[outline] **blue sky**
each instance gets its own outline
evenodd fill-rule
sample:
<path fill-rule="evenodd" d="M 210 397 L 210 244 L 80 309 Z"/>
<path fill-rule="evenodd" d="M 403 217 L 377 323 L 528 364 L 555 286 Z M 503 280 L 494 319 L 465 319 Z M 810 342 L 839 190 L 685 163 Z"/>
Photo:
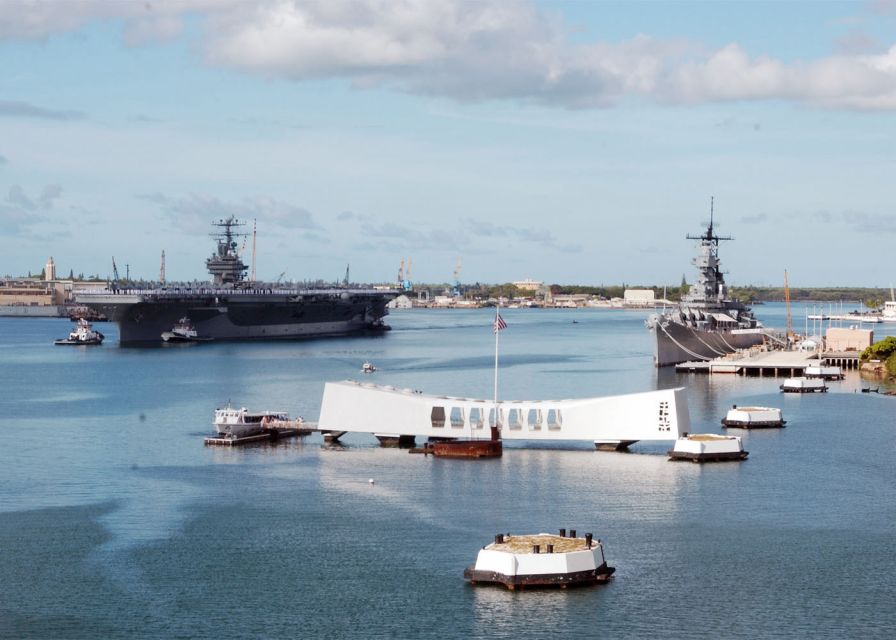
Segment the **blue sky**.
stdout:
<path fill-rule="evenodd" d="M 730 284 L 781 284 L 785 268 L 795 286 L 888 286 L 896 277 L 890 255 L 896 236 L 896 119 L 896 2 L 642 2 L 386 1 L 329 2 L 183 0 L 178 3 L 0 1 L 0 220 L 4 239 L 0 275 L 38 271 L 51 254 L 62 272 L 109 274 L 112 255 L 134 275 L 155 279 L 164 248 L 169 279 L 205 279 L 204 260 L 212 251 L 210 220 L 231 214 L 258 223 L 258 276 L 267 279 L 339 279 L 349 263 L 354 281 L 394 281 L 401 258 L 412 258 L 414 280 L 448 282 L 459 259 L 463 282 L 500 282 L 528 278 L 554 283 L 676 284 L 692 276 L 690 232 L 699 232 L 714 195 L 719 230 L 736 238 L 721 249 Z"/>

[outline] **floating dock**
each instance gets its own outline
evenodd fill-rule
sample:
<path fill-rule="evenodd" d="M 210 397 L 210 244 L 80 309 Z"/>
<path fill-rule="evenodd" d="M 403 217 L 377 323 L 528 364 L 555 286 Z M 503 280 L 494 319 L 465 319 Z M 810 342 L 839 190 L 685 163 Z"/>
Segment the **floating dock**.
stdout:
<path fill-rule="evenodd" d="M 829 366 L 838 366 L 844 369 L 858 369 L 859 352 L 831 352 L 822 354 L 812 351 L 769 351 L 749 350 L 710 360 L 686 362 L 676 365 L 676 372 L 682 372 L 711 374 L 731 374 L 758 377 L 795 377 L 804 375 L 808 367 Z"/>
<path fill-rule="evenodd" d="M 282 439 L 298 437 L 308 435 L 316 430 L 315 425 L 306 423 L 307 427 L 299 428 L 269 429 L 262 432 L 240 437 L 234 437 L 226 435 L 209 436 L 204 439 L 205 446 L 239 446 L 253 443 L 264 442 L 274 442 Z"/>

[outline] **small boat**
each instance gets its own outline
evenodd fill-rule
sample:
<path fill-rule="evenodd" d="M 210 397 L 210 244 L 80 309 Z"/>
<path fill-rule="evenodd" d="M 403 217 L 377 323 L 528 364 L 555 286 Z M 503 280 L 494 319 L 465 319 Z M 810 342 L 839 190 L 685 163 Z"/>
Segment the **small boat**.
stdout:
<path fill-rule="evenodd" d="M 188 317 L 182 317 L 174 326 L 170 331 L 166 331 L 161 334 L 162 340 L 166 342 L 194 342 L 209 341 L 213 338 L 207 337 L 201 337 Z"/>
<path fill-rule="evenodd" d="M 93 330 L 91 324 L 86 320 L 82 318 L 78 320 L 75 330 L 71 331 L 68 338 L 60 339 L 54 341 L 54 345 L 101 345 L 104 339 L 104 335 L 100 332 Z"/>
<path fill-rule="evenodd" d="M 747 458 L 748 452 L 743 450 L 741 437 L 710 434 L 698 434 L 686 435 L 676 440 L 674 448 L 667 453 L 671 460 L 688 460 L 699 463 L 714 461 L 722 461 L 743 460 Z"/>
<path fill-rule="evenodd" d="M 567 537 L 565 529 L 560 529 L 559 535 L 544 533 L 532 535 L 497 534 L 493 543 L 487 545 L 479 551 L 475 565 L 464 570 L 464 578 L 472 584 L 497 584 L 513 590 L 535 587 L 539 588 L 581 586 L 608 582 L 615 571 L 615 567 L 609 567 L 605 559 L 602 541 L 593 539 L 592 533 L 587 533 L 584 538 L 577 537 L 574 529 Z"/>
<path fill-rule="evenodd" d="M 368 374 L 372 373 L 376 371 L 376 367 L 370 361 L 366 361 L 362 364 L 361 371 L 363 373 Z"/>
<path fill-rule="evenodd" d="M 777 408 L 752 406 L 754 407 L 739 407 L 735 405 L 727 412 L 726 417 L 721 420 L 722 425 L 729 428 L 741 428 L 745 429 L 758 428 L 773 428 L 782 427 L 787 423 L 782 418 L 781 410 Z"/>
<path fill-rule="evenodd" d="M 825 380 L 844 380 L 844 374 L 840 366 L 828 366 L 812 365 L 806 367 L 804 374 L 806 378 L 817 378 Z"/>
<path fill-rule="evenodd" d="M 213 424 L 217 433 L 234 438 L 238 438 L 260 433 L 268 430 L 288 428 L 295 428 L 303 422 L 302 417 L 294 421 L 290 419 L 288 413 L 279 411 L 252 412 L 244 407 L 238 409 L 229 406 L 215 410 Z"/>
<path fill-rule="evenodd" d="M 828 387 L 824 384 L 824 380 L 819 378 L 794 377 L 786 379 L 779 389 L 786 393 L 813 393 L 818 392 L 823 393 L 827 391 Z"/>

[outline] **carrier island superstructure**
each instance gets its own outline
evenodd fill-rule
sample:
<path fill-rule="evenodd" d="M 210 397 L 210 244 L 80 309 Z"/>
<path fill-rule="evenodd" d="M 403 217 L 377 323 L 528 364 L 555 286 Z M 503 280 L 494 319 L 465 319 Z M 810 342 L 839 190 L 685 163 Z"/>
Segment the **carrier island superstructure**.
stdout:
<path fill-rule="evenodd" d="M 388 330 L 382 318 L 388 314 L 387 303 L 398 295 L 398 291 L 343 287 L 287 288 L 282 285 L 251 282 L 246 279 L 247 266 L 243 262 L 238 251 L 234 228 L 242 224 L 233 217 L 213 223 L 221 230 L 213 236 L 217 239 L 216 252 L 205 262 L 213 281 L 207 284 L 169 285 L 139 289 L 122 286 L 113 281 L 105 291 L 75 291 L 75 301 L 105 315 L 120 326 L 120 343 L 160 342 L 162 332 L 169 331 L 181 318 L 189 317 L 199 334 L 212 339 L 238 340 L 245 339 L 282 339 L 374 333 Z"/>
<path fill-rule="evenodd" d="M 705 232 L 696 236 L 688 235 L 687 239 L 698 240 L 698 252 L 694 262 L 698 272 L 697 279 L 678 305 L 653 316 L 648 320 L 647 325 L 654 337 L 654 362 L 657 367 L 689 361 L 710 360 L 738 350 L 762 343 L 770 336 L 746 305 L 728 297 L 718 255 L 718 242 L 732 238 L 718 236 L 714 231 L 711 208 L 710 222 Z"/>

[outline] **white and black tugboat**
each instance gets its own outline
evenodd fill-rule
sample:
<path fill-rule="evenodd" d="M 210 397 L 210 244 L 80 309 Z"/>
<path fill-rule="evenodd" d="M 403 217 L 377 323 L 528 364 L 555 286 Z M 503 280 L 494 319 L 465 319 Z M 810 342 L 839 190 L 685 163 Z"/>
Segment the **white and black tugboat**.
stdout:
<path fill-rule="evenodd" d="M 694 261 L 698 271 L 697 280 L 677 306 L 650 317 L 646 324 L 654 335 L 654 360 L 657 367 L 678 364 L 683 362 L 709 360 L 762 343 L 768 335 L 749 308 L 739 301 L 728 298 L 718 255 L 718 241 L 733 239 L 716 235 L 713 225 L 713 212 L 711 203 L 711 218 L 706 231 L 699 236 L 687 235 L 688 239 L 699 240 L 698 253 Z"/>
<path fill-rule="evenodd" d="M 200 342 L 213 340 L 212 338 L 200 336 L 189 318 L 185 316 L 178 321 L 170 331 L 166 331 L 161 334 L 162 340 L 166 342 Z"/>
<path fill-rule="evenodd" d="M 80 318 L 74 330 L 70 332 L 68 338 L 59 339 L 54 342 L 55 345 L 101 345 L 105 337 L 101 332 L 93 330 L 91 325 L 86 319 Z"/>

